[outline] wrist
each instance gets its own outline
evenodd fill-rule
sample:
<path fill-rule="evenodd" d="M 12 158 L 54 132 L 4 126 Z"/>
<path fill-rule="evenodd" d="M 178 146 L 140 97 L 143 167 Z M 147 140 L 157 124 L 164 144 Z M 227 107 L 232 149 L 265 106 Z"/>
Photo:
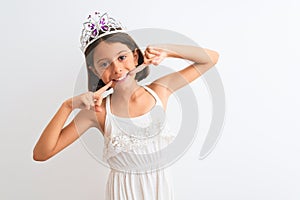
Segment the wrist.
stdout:
<path fill-rule="evenodd" d="M 68 98 L 70 99 L 65 100 L 62 105 L 64 107 L 70 110 L 73 110 L 72 102 L 72 98 Z"/>
<path fill-rule="evenodd" d="M 182 56 L 178 53 L 178 49 L 182 48 L 178 45 L 170 44 L 160 44 L 159 48 L 161 48 L 165 54 L 167 56 L 165 57 L 174 58 L 181 58 Z"/>

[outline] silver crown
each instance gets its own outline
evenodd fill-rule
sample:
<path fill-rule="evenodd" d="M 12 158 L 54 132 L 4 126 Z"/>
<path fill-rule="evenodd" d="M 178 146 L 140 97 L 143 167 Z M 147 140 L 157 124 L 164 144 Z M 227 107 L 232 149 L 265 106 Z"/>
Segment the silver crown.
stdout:
<path fill-rule="evenodd" d="M 80 39 L 81 47 L 80 47 L 83 52 L 85 52 L 85 51 L 89 45 L 90 45 L 96 40 L 106 35 L 119 32 L 125 32 L 125 27 L 118 21 L 113 18 L 109 17 L 107 13 L 104 13 L 102 16 L 99 12 L 95 12 L 93 16 L 91 15 L 88 16 L 87 21 L 83 23 L 84 29 L 83 27 L 82 33 Z"/>

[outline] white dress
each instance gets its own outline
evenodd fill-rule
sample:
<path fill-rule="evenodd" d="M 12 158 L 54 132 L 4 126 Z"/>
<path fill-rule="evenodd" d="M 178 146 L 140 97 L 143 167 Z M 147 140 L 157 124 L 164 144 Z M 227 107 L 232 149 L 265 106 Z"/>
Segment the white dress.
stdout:
<path fill-rule="evenodd" d="M 164 116 L 162 112 L 163 109 L 161 101 L 155 92 L 146 86 L 142 86 L 156 99 L 156 104 L 149 112 L 137 117 L 129 118 L 125 118 L 116 116 L 111 113 L 110 104 L 110 94 L 106 99 L 106 112 L 104 142 L 105 142 L 103 156 L 105 160 L 109 165 L 111 169 L 107 180 L 105 200 L 173 200 L 174 198 L 172 183 L 169 170 L 160 166 L 161 161 L 164 159 L 159 151 L 172 142 L 174 136 L 170 134 L 166 125 Z"/>

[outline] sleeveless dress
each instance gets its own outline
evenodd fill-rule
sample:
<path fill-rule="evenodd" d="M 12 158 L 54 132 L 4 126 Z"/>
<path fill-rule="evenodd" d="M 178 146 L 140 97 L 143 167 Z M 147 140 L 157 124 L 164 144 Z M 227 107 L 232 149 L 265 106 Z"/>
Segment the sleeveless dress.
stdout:
<path fill-rule="evenodd" d="M 105 199 L 108 200 L 174 200 L 172 181 L 169 170 L 160 166 L 161 161 L 166 158 L 161 156 L 160 151 L 173 141 L 174 137 L 170 132 L 165 122 L 163 107 L 161 101 L 155 92 L 146 86 L 143 86 L 156 100 L 155 106 L 148 112 L 138 117 L 129 118 L 119 117 L 111 113 L 110 104 L 110 94 L 106 99 L 106 114 L 104 136 L 104 146 L 103 157 L 110 167 L 110 172 L 107 181 Z"/>

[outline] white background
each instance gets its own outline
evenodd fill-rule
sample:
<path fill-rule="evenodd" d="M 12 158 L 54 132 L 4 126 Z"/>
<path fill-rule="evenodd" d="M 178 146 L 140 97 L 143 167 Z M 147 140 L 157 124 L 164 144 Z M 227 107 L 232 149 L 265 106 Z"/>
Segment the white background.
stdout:
<path fill-rule="evenodd" d="M 1 85 L 1 116 L 0 145 L 1 159 L 0 199 L 6 200 L 29 199 L 27 200 L 51 199 L 62 200 L 103 199 L 108 169 L 101 165 L 87 153 L 81 142 L 77 141 L 62 152 L 44 163 L 32 161 L 32 150 L 41 132 L 64 100 L 73 95 L 74 85 L 83 61 L 83 57 L 79 49 L 79 38 L 83 21 L 89 13 L 97 10 L 107 11 L 120 20 L 130 30 L 142 28 L 161 28 L 168 29 L 184 34 L 202 46 L 218 51 L 220 55 L 219 62 L 216 66 L 222 78 L 226 96 L 226 120 L 221 139 L 212 154 L 204 160 L 198 160 L 203 136 L 199 136 L 186 154 L 172 166 L 176 199 L 235 200 L 295 200 L 300 198 L 300 163 L 299 154 L 300 150 L 299 103 L 299 54 L 298 47 L 300 43 L 299 13 L 300 3 L 296 0 L 264 0 L 240 1 L 236 0 L 166 1 L 157 0 L 147 1 L 99 1 L 92 0 L 78 1 L 64 0 L 41 1 L 35 0 L 22 1 L 13 0 L 5 2 L 1 1 L 0 11 L 1 33 L 0 41 L 1 69 L 0 77 Z M 200 79 L 191 85 L 198 94 L 199 101 L 208 96 L 202 81 Z"/>

